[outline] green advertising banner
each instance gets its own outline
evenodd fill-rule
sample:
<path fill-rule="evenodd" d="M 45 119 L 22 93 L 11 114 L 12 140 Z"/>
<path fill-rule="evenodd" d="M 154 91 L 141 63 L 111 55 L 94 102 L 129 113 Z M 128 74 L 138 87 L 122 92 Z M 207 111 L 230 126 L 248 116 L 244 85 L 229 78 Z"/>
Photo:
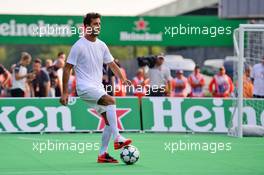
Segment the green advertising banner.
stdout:
<path fill-rule="evenodd" d="M 0 98 L 0 132 L 41 132 L 39 131 L 48 132 L 58 132 L 65 131 L 69 132 L 89 130 L 101 130 L 104 128 L 105 124 L 103 119 L 94 109 L 89 107 L 85 102 L 78 98 L 71 98 L 68 106 L 61 106 L 58 99 L 50 98 L 14 98 Z M 140 130 L 140 116 L 138 98 L 116 98 L 117 106 L 117 114 L 118 128 L 121 130 Z"/>
<path fill-rule="evenodd" d="M 246 20 L 234 20 L 220 19 L 216 16 L 188 16 L 166 17 L 131 17 L 109 16 L 103 16 L 101 22 L 101 31 L 100 38 L 108 44 L 124 46 L 129 45 L 146 45 L 169 46 L 233 46 L 232 36 L 233 30 L 238 27 L 240 23 L 246 23 Z M 52 16 L 30 15 L 0 15 L 0 44 L 73 44 L 83 33 L 80 27 L 82 26 L 82 16 Z"/>
<path fill-rule="evenodd" d="M 142 105 L 143 127 L 144 130 L 157 131 L 163 131 L 184 132 L 188 131 L 203 132 L 227 132 L 230 121 L 233 115 L 233 120 L 237 122 L 237 113 L 233 104 L 233 99 L 209 98 L 195 99 L 187 98 L 171 98 L 152 97 L 148 98 L 142 98 Z M 244 114 L 243 120 L 246 124 L 253 125 L 260 125 L 264 126 L 264 107 L 263 109 L 264 100 L 259 100 L 249 100 L 244 104 L 246 104 L 243 109 Z"/>

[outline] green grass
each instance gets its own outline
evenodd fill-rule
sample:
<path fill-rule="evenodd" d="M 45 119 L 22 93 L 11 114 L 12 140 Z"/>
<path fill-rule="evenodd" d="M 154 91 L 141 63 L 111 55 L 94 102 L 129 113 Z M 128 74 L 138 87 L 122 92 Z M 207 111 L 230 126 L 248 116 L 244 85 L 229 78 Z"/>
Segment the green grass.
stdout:
<path fill-rule="evenodd" d="M 217 174 L 221 175 L 228 174 L 233 175 L 252 174 L 250 175 L 264 174 L 263 161 L 264 163 L 264 142 L 263 138 L 245 138 L 241 139 L 229 137 L 225 135 L 205 134 L 161 134 L 155 133 L 141 134 L 137 133 L 129 134 L 123 134 L 127 137 L 131 137 L 134 141 L 133 145 L 137 147 L 140 151 L 140 160 L 134 165 L 127 166 L 121 162 L 118 164 L 97 164 L 96 162 L 98 151 L 87 151 L 81 154 L 76 151 L 46 151 L 40 154 L 39 152 L 33 150 L 33 142 L 47 142 L 47 140 L 59 142 L 72 142 L 76 143 L 83 142 L 100 142 L 101 134 L 97 134 L 2 134 L 0 136 L 0 175 L 8 175 L 12 174 L 23 175 L 51 175 L 55 174 L 62 175 L 118 175 L 122 174 L 153 175 L 208 175 Z M 179 143 L 180 140 L 187 143 L 194 142 L 221 143 L 231 143 L 231 151 L 219 151 L 213 154 L 208 151 L 176 151 L 173 153 L 164 150 L 164 143 L 173 142 Z M 110 154 L 119 159 L 119 151 L 114 151 L 112 143 L 109 149 Z"/>

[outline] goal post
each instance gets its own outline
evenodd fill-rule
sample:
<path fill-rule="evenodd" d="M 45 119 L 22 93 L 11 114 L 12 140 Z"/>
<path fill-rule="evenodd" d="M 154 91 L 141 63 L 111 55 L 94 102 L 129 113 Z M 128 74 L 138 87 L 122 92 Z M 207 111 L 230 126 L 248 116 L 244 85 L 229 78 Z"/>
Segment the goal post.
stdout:
<path fill-rule="evenodd" d="M 234 96 L 233 104 L 234 108 L 233 114 L 230 119 L 230 122 L 228 128 L 228 134 L 237 137 L 243 137 L 243 133 L 247 130 L 244 125 L 248 123 L 248 119 L 244 122 L 244 107 L 249 106 L 255 108 L 260 111 L 264 108 L 264 104 L 263 100 L 256 99 L 250 98 L 245 98 L 243 94 L 244 94 L 244 72 L 246 67 L 248 69 L 261 62 L 261 60 L 264 56 L 264 24 L 240 24 L 239 28 L 235 29 L 233 34 L 234 48 L 235 54 L 237 59 L 234 62 L 233 80 L 234 80 L 236 86 L 236 90 Z M 263 129 L 257 126 L 260 125 L 261 121 L 257 121 L 256 120 L 255 127 L 250 126 L 253 131 L 252 133 L 257 132 L 258 129 Z M 255 119 L 260 120 L 260 116 Z M 259 116 L 261 112 L 257 112 Z"/>

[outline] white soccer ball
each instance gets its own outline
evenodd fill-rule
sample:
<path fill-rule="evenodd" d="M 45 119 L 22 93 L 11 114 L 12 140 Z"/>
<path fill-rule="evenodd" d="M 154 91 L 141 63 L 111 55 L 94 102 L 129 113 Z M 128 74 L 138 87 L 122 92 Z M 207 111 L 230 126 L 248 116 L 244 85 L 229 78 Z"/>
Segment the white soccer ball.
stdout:
<path fill-rule="evenodd" d="M 139 154 L 140 154 L 138 150 L 135 146 L 131 145 L 127 145 L 129 146 L 125 146 L 122 150 L 120 154 L 120 157 L 123 162 L 129 165 L 133 164 L 137 162 L 139 158 Z"/>

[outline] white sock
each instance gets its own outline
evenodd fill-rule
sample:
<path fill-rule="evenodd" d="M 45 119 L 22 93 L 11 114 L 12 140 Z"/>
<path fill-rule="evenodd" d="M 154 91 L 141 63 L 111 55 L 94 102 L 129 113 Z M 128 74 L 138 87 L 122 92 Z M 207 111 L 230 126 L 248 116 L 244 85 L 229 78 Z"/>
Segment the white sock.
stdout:
<path fill-rule="evenodd" d="M 99 153 L 99 155 L 105 154 L 103 153 L 107 152 L 108 147 L 112 132 L 110 126 L 107 125 L 106 124 L 102 134 L 102 143 Z"/>
<path fill-rule="evenodd" d="M 115 139 L 120 135 L 119 132 L 117 125 L 116 107 L 116 105 L 110 105 L 106 106 L 106 113 L 107 119 L 111 129 L 114 139 Z"/>

